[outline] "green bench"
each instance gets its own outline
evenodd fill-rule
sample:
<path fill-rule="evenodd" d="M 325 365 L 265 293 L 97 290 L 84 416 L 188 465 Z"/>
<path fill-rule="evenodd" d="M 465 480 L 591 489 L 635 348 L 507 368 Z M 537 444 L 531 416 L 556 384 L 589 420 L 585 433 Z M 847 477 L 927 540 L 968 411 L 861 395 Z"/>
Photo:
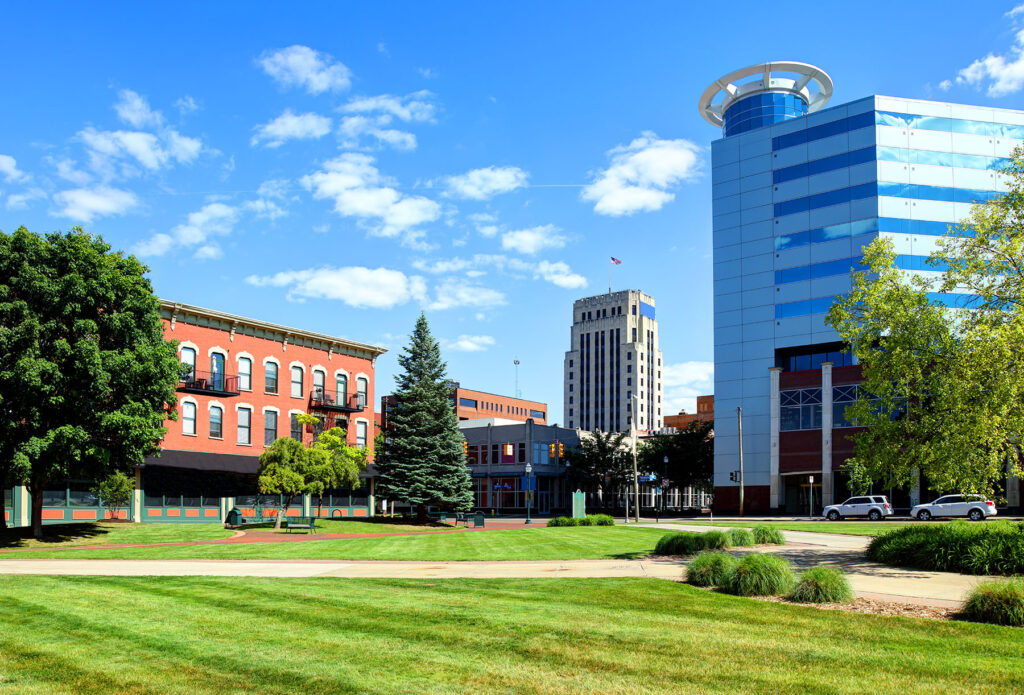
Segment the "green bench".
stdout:
<path fill-rule="evenodd" d="M 310 533 L 316 534 L 316 517 L 295 517 L 286 519 L 286 532 L 290 532 L 294 529 L 302 529 L 306 530 Z"/>

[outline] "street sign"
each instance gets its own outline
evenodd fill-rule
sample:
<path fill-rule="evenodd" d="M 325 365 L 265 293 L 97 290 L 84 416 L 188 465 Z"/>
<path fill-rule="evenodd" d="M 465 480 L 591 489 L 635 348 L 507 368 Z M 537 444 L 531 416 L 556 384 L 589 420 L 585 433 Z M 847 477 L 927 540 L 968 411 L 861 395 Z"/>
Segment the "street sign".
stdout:
<path fill-rule="evenodd" d="M 814 476 L 812 475 L 810 476 L 809 477 L 809 481 L 812 485 L 814 482 Z"/>
<path fill-rule="evenodd" d="M 536 490 L 536 484 L 537 478 L 534 476 L 530 476 L 522 475 L 521 478 L 521 490 Z"/>

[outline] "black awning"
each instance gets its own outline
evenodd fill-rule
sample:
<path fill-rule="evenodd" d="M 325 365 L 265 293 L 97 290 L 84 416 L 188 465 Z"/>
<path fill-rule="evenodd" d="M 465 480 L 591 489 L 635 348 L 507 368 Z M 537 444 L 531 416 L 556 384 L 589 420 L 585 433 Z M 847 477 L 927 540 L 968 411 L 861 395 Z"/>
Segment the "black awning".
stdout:
<path fill-rule="evenodd" d="M 145 462 L 146 466 L 163 467 L 173 467 L 197 470 L 229 472 L 256 475 L 259 469 L 259 457 L 254 455 L 225 454 L 164 449 L 159 457 L 146 457 Z"/>

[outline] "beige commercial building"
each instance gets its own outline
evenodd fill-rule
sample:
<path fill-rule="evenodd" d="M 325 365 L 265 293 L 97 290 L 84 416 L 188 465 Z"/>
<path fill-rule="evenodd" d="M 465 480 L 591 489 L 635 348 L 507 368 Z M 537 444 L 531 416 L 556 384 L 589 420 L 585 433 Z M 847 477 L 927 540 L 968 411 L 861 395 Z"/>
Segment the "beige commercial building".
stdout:
<path fill-rule="evenodd" d="M 627 290 L 579 299 L 574 302 L 570 350 L 566 352 L 564 364 L 564 421 L 568 427 L 591 431 L 626 432 L 633 428 L 643 431 L 661 428 L 663 424 L 662 353 L 660 349 L 654 298 L 637 290 Z"/>

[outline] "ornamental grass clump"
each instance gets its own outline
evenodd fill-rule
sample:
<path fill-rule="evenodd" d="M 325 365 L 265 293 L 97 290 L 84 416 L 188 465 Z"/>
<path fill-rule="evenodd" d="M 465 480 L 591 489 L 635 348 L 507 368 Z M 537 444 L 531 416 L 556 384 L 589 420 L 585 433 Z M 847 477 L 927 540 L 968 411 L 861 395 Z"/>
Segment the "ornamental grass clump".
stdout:
<path fill-rule="evenodd" d="M 869 559 L 891 565 L 927 570 L 960 572 L 966 574 L 985 574 L 1012 575 L 1024 573 L 1024 523 L 1016 523 L 1004 520 L 981 523 L 956 520 L 948 523 L 912 525 L 892 530 L 873 539 L 867 550 Z"/>
<path fill-rule="evenodd" d="M 547 527 L 571 527 L 578 526 L 578 519 L 562 516 L 549 519 L 547 523 Z"/>
<path fill-rule="evenodd" d="M 753 534 L 750 530 L 743 528 L 736 528 L 730 530 L 728 533 L 731 545 L 737 547 L 747 547 L 755 545 L 755 538 Z"/>
<path fill-rule="evenodd" d="M 1024 578 L 1014 578 L 994 580 L 982 583 L 972 589 L 962 608 L 962 616 L 968 620 L 1011 626 L 1024 626 Z"/>
<path fill-rule="evenodd" d="M 658 541 L 654 552 L 658 555 L 691 555 L 702 549 L 699 539 L 700 534 L 687 532 L 676 532 L 664 536 Z"/>
<path fill-rule="evenodd" d="M 719 552 L 700 552 L 688 565 L 686 571 L 686 579 L 690 584 L 703 587 L 716 587 L 728 585 L 739 562 L 737 558 L 727 553 Z"/>
<path fill-rule="evenodd" d="M 589 514 L 585 517 L 592 522 L 590 525 L 597 526 L 614 526 L 615 522 L 613 517 L 607 514 Z"/>
<path fill-rule="evenodd" d="M 847 603 L 853 600 L 853 591 L 844 573 L 840 569 L 819 565 L 802 573 L 789 597 L 791 601 L 806 603 Z"/>
<path fill-rule="evenodd" d="M 731 535 L 723 531 L 709 531 L 700 534 L 701 540 L 701 549 L 708 549 L 713 550 L 726 549 L 732 546 Z"/>
<path fill-rule="evenodd" d="M 742 596 L 761 596 L 780 595 L 788 593 L 795 583 L 795 577 L 789 562 L 785 559 L 773 554 L 750 553 L 740 560 L 726 588 L 731 593 Z"/>
<path fill-rule="evenodd" d="M 756 544 L 770 544 L 785 545 L 785 540 L 781 531 L 777 527 L 766 525 L 758 525 L 753 528 L 753 534 Z"/>

